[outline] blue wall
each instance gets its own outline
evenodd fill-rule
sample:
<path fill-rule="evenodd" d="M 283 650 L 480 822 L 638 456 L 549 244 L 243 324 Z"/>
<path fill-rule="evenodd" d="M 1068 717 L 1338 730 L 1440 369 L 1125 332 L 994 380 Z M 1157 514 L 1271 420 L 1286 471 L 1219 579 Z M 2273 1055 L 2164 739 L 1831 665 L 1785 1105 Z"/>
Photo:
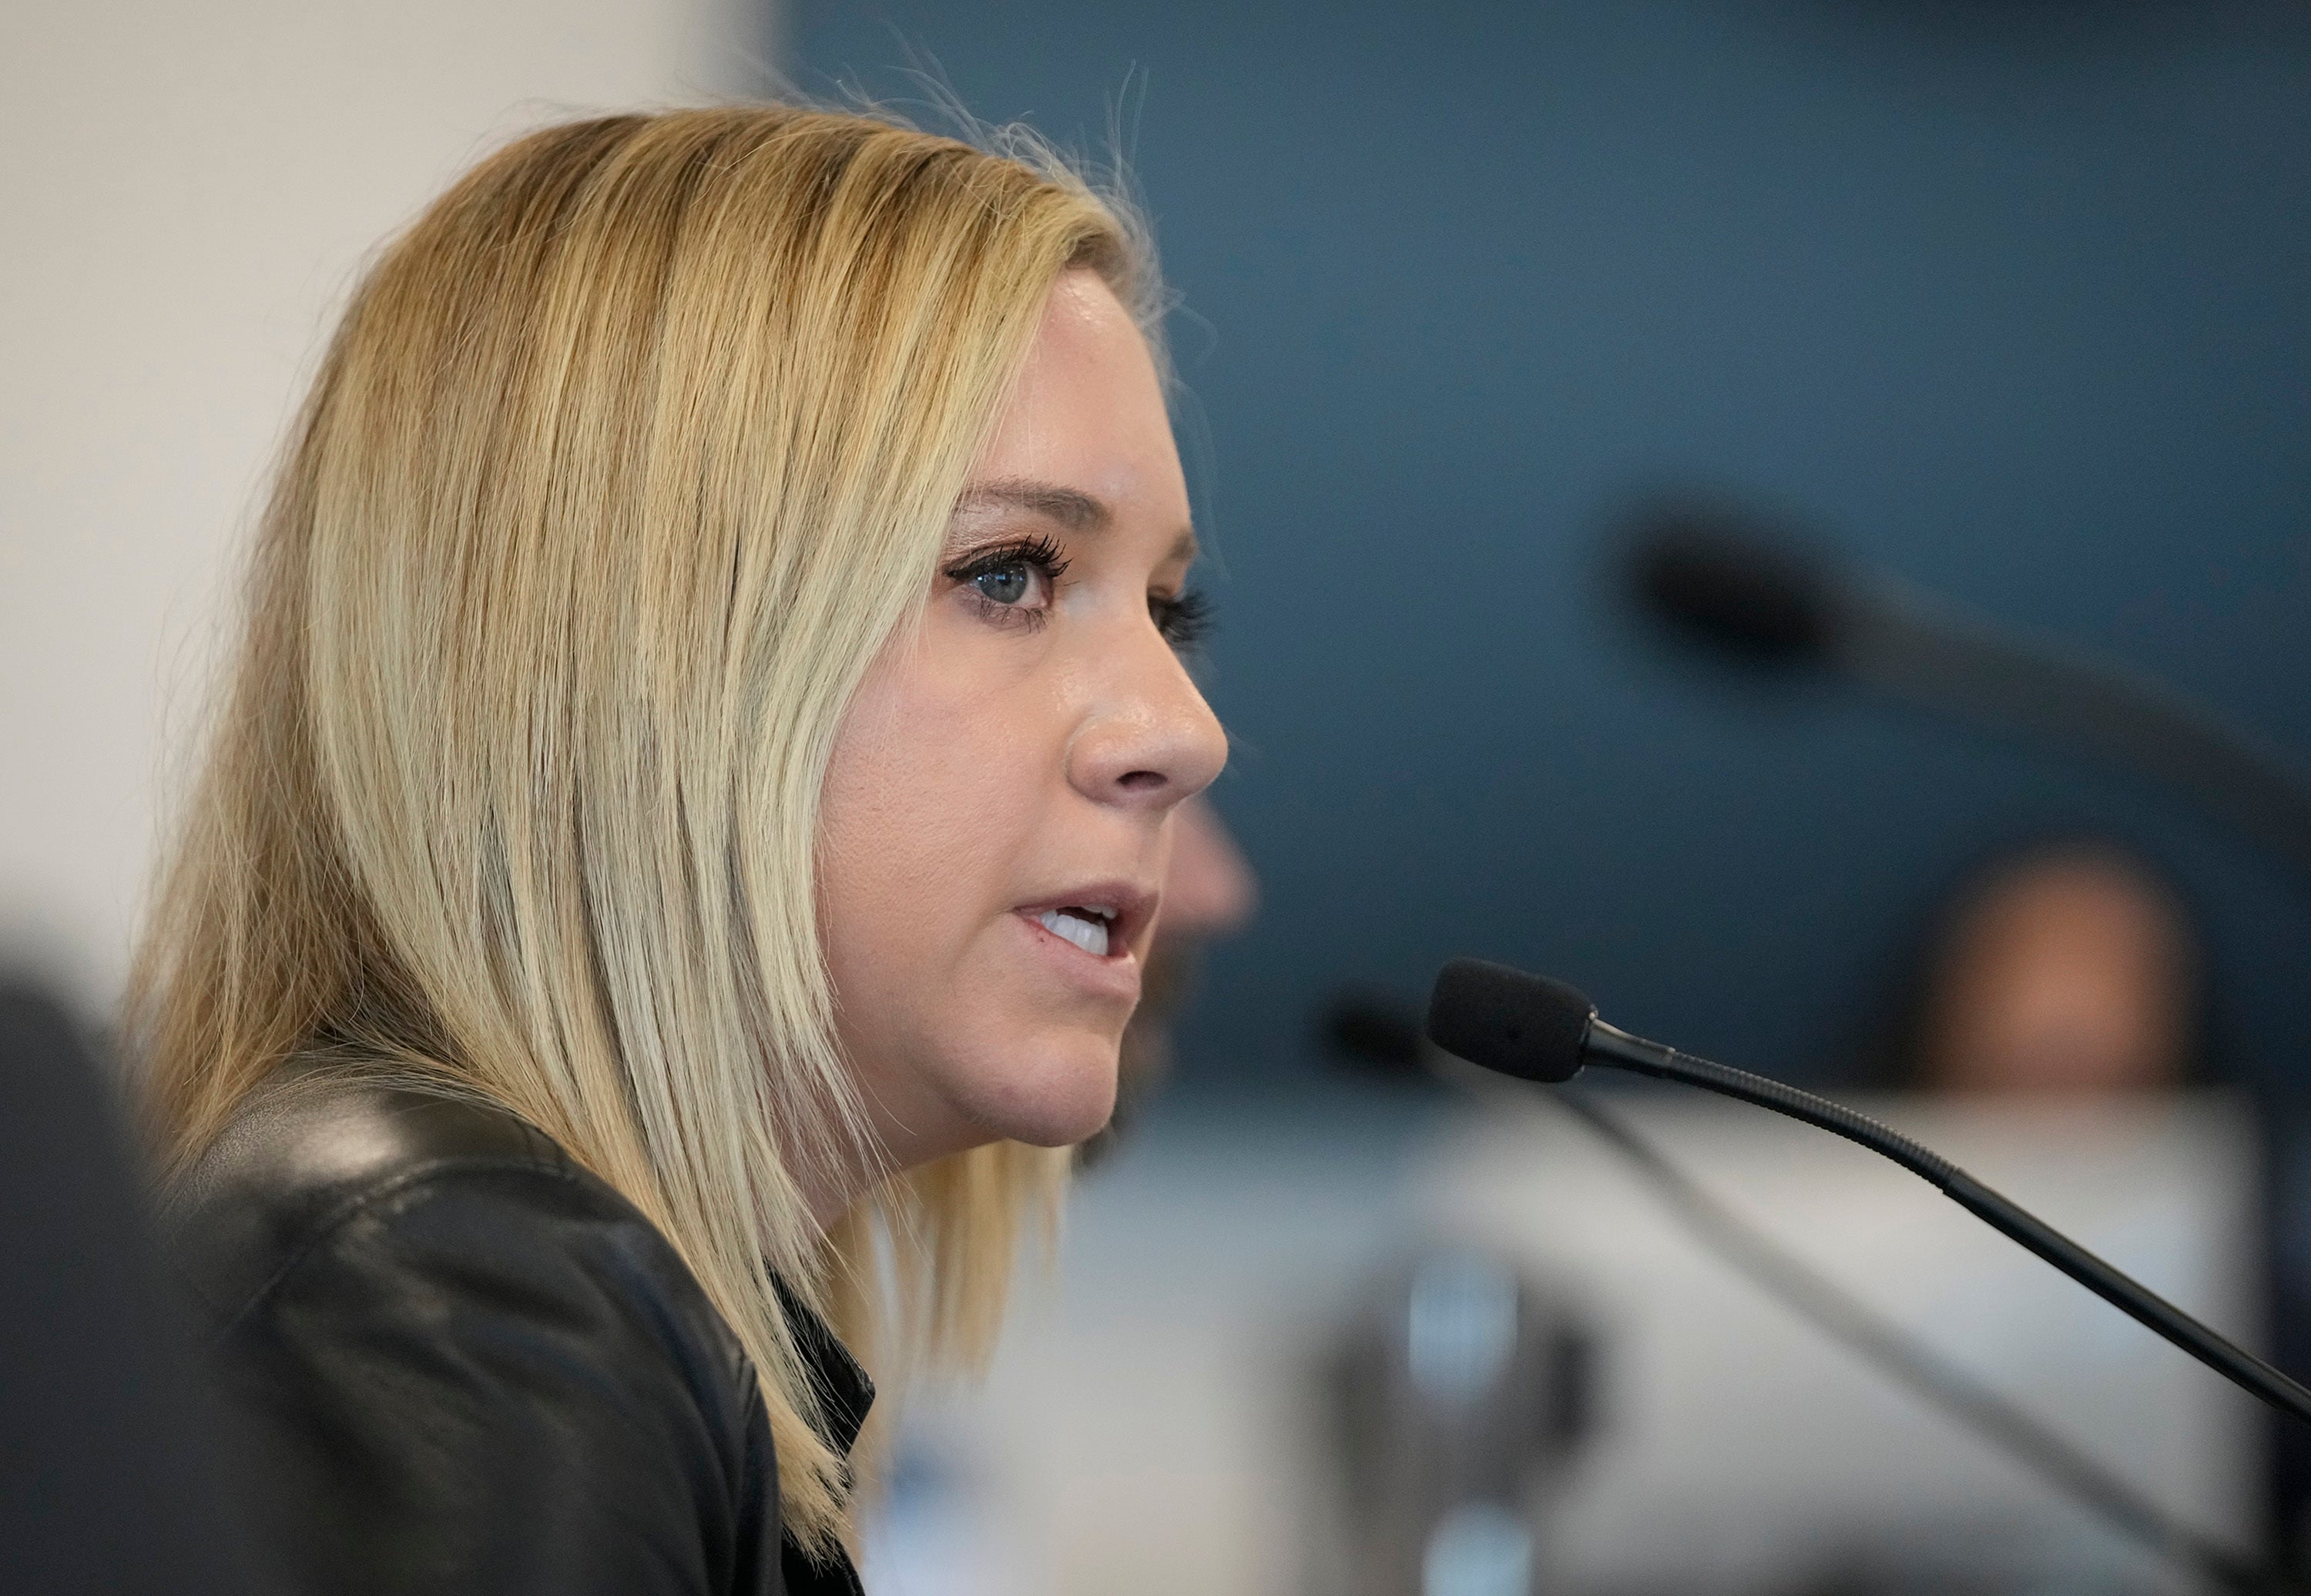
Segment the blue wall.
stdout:
<path fill-rule="evenodd" d="M 2311 9 L 2290 5 L 1749 4 L 1629 0 L 1548 4 L 804 2 L 788 25 L 807 91 L 844 79 L 889 100 L 920 96 L 893 66 L 923 54 L 974 112 L 1096 146 L 1121 97 L 1170 275 L 1190 308 L 1174 335 L 1208 440 L 1189 442 L 1222 611 L 1208 685 L 1238 744 L 1217 798 L 1265 878 L 1261 925 L 1216 959 L 1187 1040 L 1202 1081 L 1284 1080 L 1304 1061 L 1309 1010 L 1344 977 L 1419 993 L 1441 957 L 1472 951 L 1528 963 L 1583 983 L 1618 1022 L 1792 1077 L 1835 1078 L 1934 887 L 1982 847 L 2036 830 L 2089 824 L 2134 841 L 2179 876 L 2210 919 L 2230 1068 L 2311 1077 L 2311 889 L 2167 800 L 2090 770 L 1991 743 L 1829 689 L 1771 696 L 1661 652 L 1601 591 L 1600 529 L 1632 487 L 1697 481 L 1808 517 L 1844 548 L 1993 612 L 2106 650 L 2217 701 L 2311 762 Z"/>

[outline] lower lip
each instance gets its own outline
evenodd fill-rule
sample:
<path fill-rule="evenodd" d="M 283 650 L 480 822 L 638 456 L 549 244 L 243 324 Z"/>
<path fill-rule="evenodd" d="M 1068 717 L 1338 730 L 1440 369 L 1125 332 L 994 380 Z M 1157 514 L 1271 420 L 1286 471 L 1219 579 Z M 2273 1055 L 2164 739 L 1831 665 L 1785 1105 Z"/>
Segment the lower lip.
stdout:
<path fill-rule="evenodd" d="M 1070 982 L 1094 992 L 1136 1003 L 1140 994 L 1141 974 L 1138 962 L 1128 950 L 1102 956 L 1092 954 L 1041 925 L 1039 916 L 1022 911 L 1015 915 L 1032 938 Z"/>

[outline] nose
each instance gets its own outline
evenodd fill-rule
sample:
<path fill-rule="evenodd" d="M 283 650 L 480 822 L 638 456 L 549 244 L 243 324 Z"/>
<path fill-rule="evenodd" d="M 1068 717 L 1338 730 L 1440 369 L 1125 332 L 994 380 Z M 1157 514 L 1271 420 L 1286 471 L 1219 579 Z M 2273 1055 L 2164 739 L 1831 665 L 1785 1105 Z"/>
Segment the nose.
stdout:
<path fill-rule="evenodd" d="M 1103 805 L 1162 814 L 1200 792 L 1216 779 L 1227 759 L 1226 735 L 1178 656 L 1149 625 L 1110 658 L 1091 713 L 1084 720 L 1068 750 L 1068 778 L 1077 791 Z"/>

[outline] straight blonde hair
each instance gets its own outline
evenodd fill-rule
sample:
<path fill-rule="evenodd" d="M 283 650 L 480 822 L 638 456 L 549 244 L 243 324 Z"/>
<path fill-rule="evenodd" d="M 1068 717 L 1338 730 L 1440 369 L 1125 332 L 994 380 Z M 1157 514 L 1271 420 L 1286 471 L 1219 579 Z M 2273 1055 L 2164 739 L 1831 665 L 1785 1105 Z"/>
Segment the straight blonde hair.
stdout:
<path fill-rule="evenodd" d="M 848 1529 L 849 1471 L 813 1426 L 821 1413 L 779 1295 L 783 1286 L 883 1356 L 982 1352 L 998 1320 L 1022 1219 L 1056 1204 L 1065 1155 L 1001 1143 L 891 1180 L 827 1236 L 803 1203 L 810 1174 L 873 1156 L 834 1032 L 814 896 L 818 797 L 836 729 L 868 665 L 929 591 L 946 524 L 1062 272 L 1095 270 L 1156 336 L 1153 262 L 1129 211 L 1030 142 L 982 150 L 869 116 L 761 106 L 611 117 L 535 132 L 479 164 L 383 252 L 355 292 L 292 436 L 252 556 L 242 639 L 181 833 L 163 864 L 126 1011 L 163 1173 L 185 1170 L 275 1064 L 314 1049 L 501 1105 L 536 1125 L 642 1210 L 680 1252 L 753 1360 L 771 1417 L 788 1528 L 822 1554 Z"/>

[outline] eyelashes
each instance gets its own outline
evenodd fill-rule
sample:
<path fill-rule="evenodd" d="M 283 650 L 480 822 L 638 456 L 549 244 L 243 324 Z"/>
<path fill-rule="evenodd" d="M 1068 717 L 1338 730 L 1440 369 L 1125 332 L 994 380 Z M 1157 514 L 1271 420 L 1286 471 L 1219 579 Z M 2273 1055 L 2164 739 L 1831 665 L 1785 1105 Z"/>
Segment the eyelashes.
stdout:
<path fill-rule="evenodd" d="M 978 551 L 944 570 L 942 575 L 957 584 L 983 619 L 1000 627 L 1035 630 L 1048 624 L 1061 580 L 1070 563 L 1057 542 L 1041 535 L 1007 542 Z M 1195 653 L 1213 632 L 1213 606 L 1208 596 L 1195 590 L 1171 595 L 1149 594 L 1147 602 L 1149 615 L 1170 647 L 1182 654 Z"/>
<path fill-rule="evenodd" d="M 1037 536 L 987 548 L 948 568 L 942 573 L 967 591 L 982 617 L 998 625 L 1036 628 L 1047 623 L 1058 586 L 1069 563 L 1059 546 L 1048 537 Z"/>
<path fill-rule="evenodd" d="M 1211 634 L 1215 624 L 1214 606 L 1208 594 L 1190 589 L 1171 597 L 1149 596 L 1149 611 L 1162 634 L 1175 650 L 1183 654 L 1196 652 Z"/>
<path fill-rule="evenodd" d="M 979 551 L 957 564 L 946 568 L 943 573 L 951 580 L 969 584 L 981 577 L 1024 567 L 1035 569 L 1054 585 L 1070 564 L 1058 545 L 1047 536 L 1039 536 L 1010 541 Z"/>

